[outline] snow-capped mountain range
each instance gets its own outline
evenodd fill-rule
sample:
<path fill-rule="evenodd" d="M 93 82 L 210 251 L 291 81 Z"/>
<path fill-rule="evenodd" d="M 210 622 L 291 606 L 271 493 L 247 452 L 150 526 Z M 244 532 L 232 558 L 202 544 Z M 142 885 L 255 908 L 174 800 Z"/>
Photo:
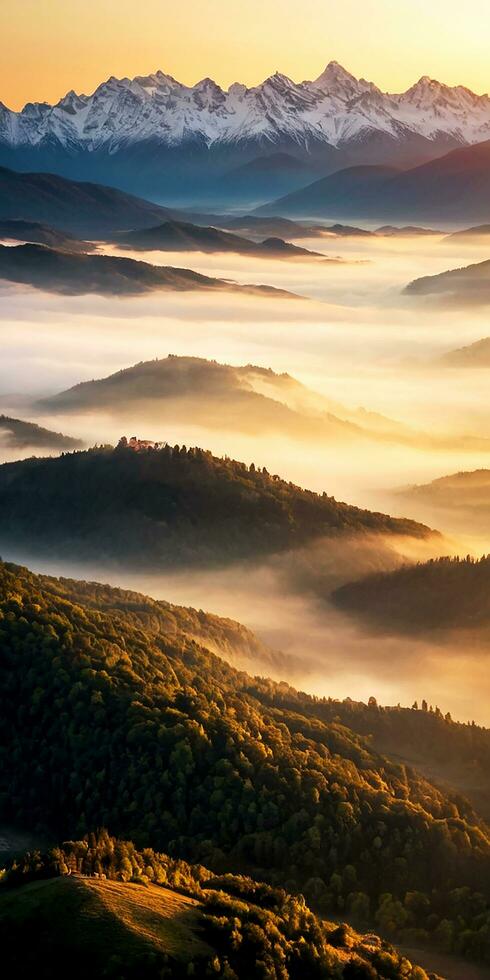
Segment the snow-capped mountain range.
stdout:
<path fill-rule="evenodd" d="M 24 169 L 37 163 L 41 170 L 51 167 L 69 176 L 105 176 L 112 171 L 112 182 L 128 187 L 139 170 L 139 178 L 154 181 L 157 174 L 168 176 L 168 160 L 180 162 L 184 150 L 192 172 L 191 155 L 197 153 L 202 167 L 202 155 L 221 175 L 234 166 L 278 150 L 292 154 L 294 160 L 323 174 L 350 163 L 417 163 L 457 146 L 480 142 L 490 138 L 490 97 L 475 94 L 463 86 L 450 87 L 424 76 L 403 94 L 384 94 L 375 84 L 351 75 L 336 62 L 331 62 L 316 80 L 297 83 L 278 72 L 251 89 L 237 82 L 225 91 L 208 77 L 189 88 L 161 71 L 132 79 L 111 77 L 88 96 L 70 92 L 55 105 L 30 102 L 18 113 L 0 103 L 0 163 Z"/>
<path fill-rule="evenodd" d="M 208 77 L 190 88 L 160 71 L 147 76 L 117 79 L 112 77 L 88 96 L 70 92 L 55 105 L 29 102 L 21 112 L 13 112 L 0 103 L 0 138 L 11 145 L 38 145 L 46 140 L 55 140 L 65 147 L 81 145 L 92 151 L 105 147 L 114 152 L 124 143 L 132 143 L 151 138 L 172 147 L 196 138 L 210 145 L 216 142 L 233 142 L 250 139 L 266 139 L 274 143 L 285 134 L 302 146 L 320 140 L 334 146 L 360 137 L 367 130 L 381 132 L 396 139 L 406 130 L 431 140 L 442 133 L 462 143 L 480 142 L 490 137 L 490 97 L 478 96 L 463 86 L 449 87 L 425 76 L 403 94 L 385 94 L 371 82 L 356 78 L 332 61 L 316 80 L 297 83 L 278 72 L 253 88 L 237 83 L 225 91 Z"/>

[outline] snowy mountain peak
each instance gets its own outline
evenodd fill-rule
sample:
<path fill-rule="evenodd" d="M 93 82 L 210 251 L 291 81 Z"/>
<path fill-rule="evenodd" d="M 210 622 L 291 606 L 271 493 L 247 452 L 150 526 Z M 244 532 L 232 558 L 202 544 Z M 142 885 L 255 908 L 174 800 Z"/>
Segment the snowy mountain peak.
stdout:
<path fill-rule="evenodd" d="M 306 150 L 312 143 L 338 148 L 355 143 L 357 152 L 365 137 L 372 142 L 376 135 L 400 143 L 414 139 L 451 141 L 455 144 L 479 142 L 490 138 L 490 98 L 477 95 L 462 86 L 451 88 L 425 75 L 403 94 L 386 94 L 370 81 L 357 78 L 335 61 L 331 61 L 314 81 L 296 82 L 278 71 L 252 89 L 236 81 L 226 92 L 210 77 L 203 78 L 193 86 L 187 86 L 160 70 L 146 76 L 119 79 L 112 75 L 89 96 L 70 91 L 55 105 L 29 103 L 18 113 L 4 108 L 0 109 L 0 147 L 58 147 L 72 155 L 78 151 L 116 153 L 120 148 L 149 141 L 175 148 L 194 139 L 201 145 L 240 144 L 247 140 L 274 145 L 287 141 Z"/>
<path fill-rule="evenodd" d="M 255 89 L 259 90 L 268 86 L 278 89 L 287 89 L 295 87 L 295 83 L 287 76 L 277 71 L 266 79 Z"/>
<path fill-rule="evenodd" d="M 222 92 L 222 89 L 217 84 L 214 80 L 207 76 L 199 81 L 194 87 L 195 90 L 212 90 L 218 92 Z"/>
<path fill-rule="evenodd" d="M 358 83 L 354 76 L 345 69 L 336 61 L 332 59 L 327 65 L 322 73 L 318 77 L 313 84 L 318 85 L 323 85 L 323 83 L 342 82 Z"/>
<path fill-rule="evenodd" d="M 370 88 L 372 85 L 364 80 L 359 80 L 345 69 L 336 61 L 332 61 L 327 64 L 325 69 L 317 79 L 310 83 L 310 87 L 341 98 L 351 99 L 365 90 Z"/>

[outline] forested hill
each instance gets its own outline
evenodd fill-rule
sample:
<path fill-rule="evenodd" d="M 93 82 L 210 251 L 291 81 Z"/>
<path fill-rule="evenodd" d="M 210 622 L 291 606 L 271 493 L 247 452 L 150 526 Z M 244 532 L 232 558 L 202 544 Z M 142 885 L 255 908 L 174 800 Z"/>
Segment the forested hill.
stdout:
<path fill-rule="evenodd" d="M 487 629 L 490 625 L 490 556 L 483 556 L 480 560 L 446 557 L 412 565 L 407 565 L 388 573 L 377 573 L 339 588 L 334 594 L 334 599 L 340 607 L 358 614 L 385 628 L 411 632 L 431 630 L 466 629 Z"/>
<path fill-rule="evenodd" d="M 58 432 L 53 432 L 34 423 L 6 416 L 0 414 L 0 445 L 10 449 L 24 449 L 28 447 L 39 449 L 48 449 L 67 450 L 80 448 L 84 445 L 80 440 L 70 437 Z"/>
<path fill-rule="evenodd" d="M 347 926 L 322 922 L 308 907 L 302 898 L 242 876 L 216 875 L 202 866 L 193 866 L 148 848 L 138 851 L 131 842 L 116 840 L 103 831 L 79 841 L 65 843 L 44 854 L 28 853 L 10 865 L 0 891 L 0 936 L 3 966 L 10 974 L 64 980 L 68 961 L 71 980 L 117 976 L 118 980 L 181 980 L 214 976 L 232 980 L 349 980 L 374 980 L 378 977 L 399 980 L 428 980 L 427 974 L 374 935 L 362 936 Z"/>
<path fill-rule="evenodd" d="M 98 561 L 128 561 L 145 567 L 160 567 L 178 564 L 219 562 L 280 552 L 324 535 L 358 532 L 376 532 L 424 537 L 430 535 L 429 529 L 410 520 L 396 519 L 338 502 L 333 498 L 301 489 L 262 470 L 197 449 L 165 446 L 156 448 L 141 445 L 98 448 L 53 459 L 32 459 L 0 466 L 0 547 L 25 548 L 29 554 L 49 554 L 77 560 L 96 557 Z"/>
<path fill-rule="evenodd" d="M 373 696 L 367 704 L 347 698 L 343 701 L 327 698 L 308 697 L 283 684 L 274 688 L 270 695 L 270 706 L 292 710 L 299 710 L 330 723 L 340 724 L 369 739 L 372 747 L 396 760 L 415 767 L 439 785 L 450 786 L 452 792 L 458 791 L 469 798 L 481 816 L 490 822 L 490 729 L 479 726 L 471 719 L 464 723 L 455 721 L 437 705 L 431 705 L 423 699 L 409 707 L 379 705 Z"/>
<path fill-rule="evenodd" d="M 464 800 L 445 795 L 414 770 L 377 754 L 366 741 L 339 723 L 326 721 L 298 696 L 296 707 L 270 703 L 283 686 L 252 679 L 228 666 L 177 628 L 170 635 L 145 626 L 134 610 L 134 597 L 126 612 L 120 593 L 113 599 L 107 586 L 99 595 L 98 586 L 36 576 L 16 566 L 0 564 L 0 820 L 59 838 L 78 837 L 99 826 L 134 840 L 137 846 L 152 846 L 188 860 L 203 862 L 215 872 L 241 871 L 303 893 L 323 914 L 350 914 L 360 921 L 375 922 L 381 932 L 435 944 L 489 962 L 490 831 Z"/>

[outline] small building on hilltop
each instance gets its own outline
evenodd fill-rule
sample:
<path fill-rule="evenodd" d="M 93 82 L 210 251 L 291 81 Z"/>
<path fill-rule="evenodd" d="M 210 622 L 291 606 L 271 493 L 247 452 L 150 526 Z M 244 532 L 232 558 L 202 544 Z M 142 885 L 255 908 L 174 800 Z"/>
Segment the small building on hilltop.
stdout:
<path fill-rule="evenodd" d="M 157 442 L 149 440 L 140 439 L 136 436 L 133 436 L 128 439 L 124 435 L 119 439 L 118 448 L 127 448 L 137 452 L 150 449 L 160 449 L 165 444 L 162 442 Z"/>

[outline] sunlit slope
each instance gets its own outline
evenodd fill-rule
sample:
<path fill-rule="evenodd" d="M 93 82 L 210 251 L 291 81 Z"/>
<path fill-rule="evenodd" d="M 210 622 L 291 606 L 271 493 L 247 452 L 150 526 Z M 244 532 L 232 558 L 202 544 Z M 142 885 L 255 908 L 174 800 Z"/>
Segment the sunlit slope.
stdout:
<path fill-rule="evenodd" d="M 290 376 L 252 365 L 238 367 L 201 358 L 169 355 L 165 358 L 142 362 L 100 379 L 84 382 L 39 401 L 35 408 L 51 415 L 78 413 L 90 415 L 103 414 L 133 425 L 153 421 L 161 424 L 190 423 L 217 429 L 233 428 L 235 432 L 255 433 L 282 432 L 291 437 L 312 441 L 323 438 L 347 440 L 367 438 L 370 433 L 362 428 L 366 413 L 351 412 L 308 389 Z M 394 424 L 384 420 L 387 431 Z"/>
<path fill-rule="evenodd" d="M 440 363 L 451 368 L 465 368 L 472 369 L 486 368 L 490 367 L 490 338 L 485 337 L 475 343 L 449 351 L 441 357 Z"/>
<path fill-rule="evenodd" d="M 412 707 L 393 706 L 387 707 L 374 702 L 366 704 L 348 699 L 341 701 L 323 701 L 320 705 L 312 698 L 310 710 L 327 722 L 337 721 L 362 736 L 369 738 L 374 749 L 398 761 L 418 769 L 431 781 L 446 788 L 449 793 L 457 791 L 467 797 L 476 809 L 488 822 L 490 818 L 490 730 L 477 725 L 469 719 L 465 724 L 455 721 L 436 704 L 428 704 L 425 700 L 414 703 Z M 287 705 L 295 703 L 285 691 L 282 704 Z"/>
<path fill-rule="evenodd" d="M 23 975 L 26 968 L 36 968 L 36 975 L 59 977 L 65 976 L 68 963 L 70 976 L 103 976 L 107 970 L 116 970 L 118 962 L 125 976 L 136 975 L 136 971 L 151 971 L 152 961 L 157 956 L 163 968 L 165 955 L 173 960 L 190 961 L 197 957 L 209 956 L 211 949 L 200 936 L 198 905 L 192 899 L 167 888 L 151 885 L 145 888 L 129 882 L 116 882 L 73 875 L 28 884 L 8 892 L 0 893 L 0 934 L 2 941 L 4 964 L 10 962 Z"/>
<path fill-rule="evenodd" d="M 197 357 L 169 355 L 165 358 L 140 362 L 102 378 L 84 382 L 37 401 L 34 410 L 53 417 L 77 414 L 90 419 L 101 416 L 103 425 L 108 419 L 115 423 L 146 427 L 154 431 L 159 427 L 190 425 L 195 427 L 265 437 L 271 432 L 309 445 L 332 444 L 355 448 L 355 444 L 396 444 L 423 451 L 490 451 L 490 438 L 420 430 L 365 408 L 348 406 L 313 390 L 288 373 L 281 373 L 252 364 L 237 366 Z"/>
<path fill-rule="evenodd" d="M 0 567 L 0 691 L 0 815 L 7 822 L 36 827 L 57 838 L 78 836 L 100 826 L 218 870 L 238 870 L 303 893 L 332 914 L 360 904 L 364 917 L 389 921 L 394 935 L 416 928 L 439 943 L 441 921 L 450 921 L 454 947 L 482 960 L 489 956 L 483 936 L 489 917 L 490 831 L 465 799 L 441 790 L 414 770 L 374 751 L 370 743 L 339 722 L 324 720 L 314 700 L 287 687 L 239 673 L 179 630 L 170 635 L 144 625 L 131 611 L 135 596 L 128 600 L 129 616 L 122 596 L 98 598 L 98 586 L 36 576 L 13 565 Z M 460 887 L 469 888 L 464 915 L 455 897 Z M 398 902 L 396 913 L 385 908 L 387 892 Z M 416 889 L 425 899 L 414 906 L 407 896 Z"/>
<path fill-rule="evenodd" d="M 0 935 L 3 964 L 11 974 L 23 975 L 34 966 L 36 975 L 56 980 L 66 976 L 66 964 L 70 963 L 70 977 L 116 977 L 121 980 L 220 976 L 229 980 L 261 980 L 265 977 L 288 980 L 306 976 L 320 980 L 338 980 L 350 977 L 426 980 L 426 973 L 375 935 L 362 935 L 347 926 L 324 922 L 306 905 L 303 896 L 295 896 L 244 876 L 215 875 L 201 866 L 193 866 L 149 849 L 137 851 L 131 842 L 116 840 L 103 831 L 82 841 L 68 842 L 46 854 L 25 854 L 7 871 L 0 894 Z"/>

